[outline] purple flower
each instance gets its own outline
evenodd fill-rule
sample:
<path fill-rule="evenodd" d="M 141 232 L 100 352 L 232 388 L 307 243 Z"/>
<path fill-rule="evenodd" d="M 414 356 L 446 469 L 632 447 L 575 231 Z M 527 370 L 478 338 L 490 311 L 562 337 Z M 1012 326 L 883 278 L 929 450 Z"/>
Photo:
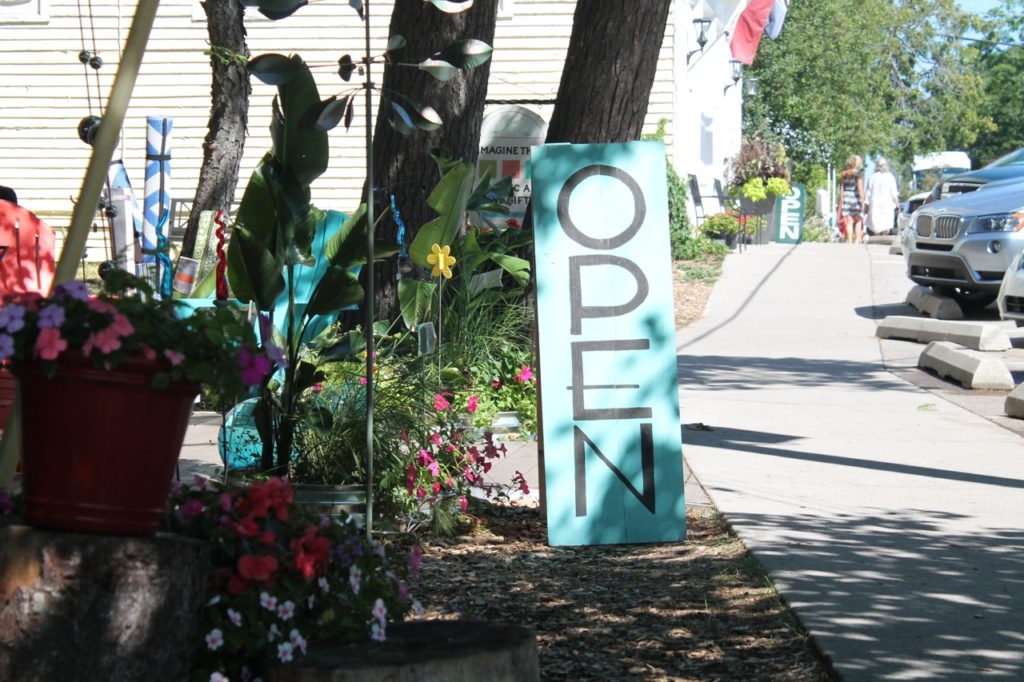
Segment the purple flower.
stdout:
<path fill-rule="evenodd" d="M 14 338 L 7 334 L 0 334 L 0 361 L 6 360 L 14 354 Z"/>
<path fill-rule="evenodd" d="M 87 288 L 83 282 L 74 280 L 56 286 L 55 291 L 75 300 L 85 301 L 89 301 L 89 293 Z"/>
<path fill-rule="evenodd" d="M 0 308 L 0 328 L 12 334 L 21 330 L 24 326 L 24 318 L 25 308 L 20 305 L 11 303 Z"/>
<path fill-rule="evenodd" d="M 64 310 L 60 305 L 52 304 L 45 307 L 40 311 L 37 324 L 40 329 L 51 328 L 58 328 L 63 324 L 65 317 Z"/>
<path fill-rule="evenodd" d="M 269 341 L 264 342 L 264 350 L 268 358 L 282 368 L 287 368 L 288 362 L 284 349 Z"/>
<path fill-rule="evenodd" d="M 252 386 L 260 383 L 271 369 L 272 367 L 270 360 L 263 354 L 253 355 L 248 348 L 243 347 L 239 351 L 238 356 L 238 360 L 241 370 L 241 378 L 246 385 Z"/>
<path fill-rule="evenodd" d="M 187 522 L 199 517 L 202 513 L 204 508 L 202 502 L 194 498 L 190 498 L 180 508 L 179 513 L 181 520 Z"/>

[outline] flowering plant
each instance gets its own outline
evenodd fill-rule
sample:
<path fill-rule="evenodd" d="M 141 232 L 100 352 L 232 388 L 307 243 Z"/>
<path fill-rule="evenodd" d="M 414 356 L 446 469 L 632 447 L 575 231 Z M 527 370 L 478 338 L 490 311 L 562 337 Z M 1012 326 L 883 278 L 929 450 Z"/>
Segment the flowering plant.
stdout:
<path fill-rule="evenodd" d="M 328 637 L 335 641 L 386 640 L 388 622 L 401 621 L 408 612 L 419 608 L 410 595 L 405 577 L 417 577 L 421 553 L 414 545 L 407 560 L 396 561 L 382 544 L 370 544 L 352 517 L 327 517 L 295 502 L 293 489 L 285 478 L 271 478 L 243 489 L 226 487 L 197 477 L 195 486 L 173 485 L 170 510 L 166 518 L 167 529 L 208 541 L 211 549 L 211 569 L 207 586 L 207 602 L 201 613 L 201 633 L 193 679 L 205 681 L 256 679 L 268 659 L 286 663 L 304 655 L 311 640 Z"/>
<path fill-rule="evenodd" d="M 130 359 L 143 358 L 159 363 L 160 368 L 153 377 L 153 386 L 161 387 L 180 380 L 210 385 L 227 401 L 243 395 L 247 386 L 259 383 L 270 369 L 270 360 L 258 350 L 251 325 L 235 310 L 220 307 L 202 310 L 185 319 L 177 314 L 177 303 L 170 299 L 156 299 L 148 283 L 123 271 L 114 270 L 105 277 L 105 292 L 93 296 L 82 282 L 73 281 L 57 285 L 48 298 L 36 293 L 6 294 L 0 307 L 0 362 L 7 361 L 16 374 L 20 365 L 39 362 L 46 376 L 52 377 L 67 361 L 84 359 L 97 368 L 110 370 Z"/>
<path fill-rule="evenodd" d="M 483 376 L 484 382 L 473 387 L 472 393 L 478 396 L 477 408 L 473 421 L 475 425 L 484 426 L 493 422 L 498 412 L 517 411 L 524 433 L 537 433 L 536 379 L 531 365 L 523 363 L 510 368 L 507 363 L 501 363 L 492 376 Z"/>
<path fill-rule="evenodd" d="M 435 421 L 428 435 L 417 442 L 410 438 L 408 442 L 411 459 L 407 467 L 406 492 L 411 506 L 418 509 L 427 508 L 441 513 L 440 518 L 446 518 L 446 512 L 460 513 L 468 509 L 472 488 L 481 489 L 487 497 L 502 491 L 509 486 L 485 483 L 484 476 L 491 470 L 493 461 L 504 455 L 507 450 L 504 444 L 496 444 L 492 432 L 484 430 L 481 443 L 472 429 L 467 429 L 459 418 L 462 409 L 457 409 L 444 394 L 436 393 L 433 398 Z M 529 493 L 529 487 L 522 473 L 517 470 L 511 483 L 525 493 Z M 466 400 L 465 411 L 472 414 L 478 409 L 480 397 L 471 394 Z"/>
<path fill-rule="evenodd" d="M 739 155 L 730 163 L 731 189 L 750 201 L 761 201 L 770 195 L 781 196 L 790 194 L 791 190 L 788 180 L 787 159 L 784 147 L 778 143 L 756 138 L 743 138 Z"/>

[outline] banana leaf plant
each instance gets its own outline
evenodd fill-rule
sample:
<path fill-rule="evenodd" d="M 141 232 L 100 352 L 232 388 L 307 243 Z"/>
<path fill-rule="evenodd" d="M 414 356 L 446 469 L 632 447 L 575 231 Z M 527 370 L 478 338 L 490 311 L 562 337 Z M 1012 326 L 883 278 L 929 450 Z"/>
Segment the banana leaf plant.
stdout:
<path fill-rule="evenodd" d="M 326 131 L 306 122 L 307 113 L 321 101 L 309 68 L 299 57 L 268 54 L 252 59 L 248 69 L 263 81 L 278 86 L 273 105 L 271 128 L 272 149 L 259 161 L 242 196 L 227 253 L 227 277 L 233 293 L 242 303 L 252 303 L 261 314 L 264 342 L 272 341 L 285 352 L 277 361 L 279 371 L 269 375 L 260 390 L 254 416 L 263 445 L 260 468 L 287 473 L 297 425 L 302 419 L 320 420 L 322 415 L 299 415 L 301 393 L 319 380 L 315 365 L 303 359 L 302 347 L 311 321 L 320 316 L 336 316 L 340 310 L 363 300 L 363 290 L 358 280 L 358 268 L 366 262 L 366 211 L 363 205 L 333 231 L 320 253 L 312 253 L 314 237 L 330 217 L 310 203 L 310 184 L 327 169 L 329 148 Z M 389 242 L 377 243 L 374 258 L 383 259 L 395 254 L 397 247 Z M 286 308 L 280 329 L 274 329 L 270 322 L 283 300 Z M 314 280 L 300 277 L 300 270 L 316 265 Z"/>
<path fill-rule="evenodd" d="M 440 215 L 422 227 L 409 247 L 410 256 L 414 263 L 424 268 L 429 268 L 427 257 L 432 251 L 433 245 L 448 246 L 457 260 L 449 287 L 449 302 L 459 301 L 457 314 L 472 314 L 474 306 L 517 298 L 523 294 L 529 282 L 530 262 L 515 255 L 529 240 L 529 235 L 510 229 L 500 233 L 485 231 L 467 222 L 467 215 L 477 211 L 507 214 L 512 185 L 510 176 L 494 182 L 489 171 L 473 186 L 473 164 L 452 160 L 439 152 L 433 155 L 443 177 L 428 198 L 428 205 Z M 432 317 L 438 300 L 438 280 L 403 278 L 399 283 L 398 291 L 401 313 L 405 324 L 410 329 Z M 493 285 L 507 276 L 508 282 L 499 287 Z M 501 276 L 487 278 L 487 271 Z"/>

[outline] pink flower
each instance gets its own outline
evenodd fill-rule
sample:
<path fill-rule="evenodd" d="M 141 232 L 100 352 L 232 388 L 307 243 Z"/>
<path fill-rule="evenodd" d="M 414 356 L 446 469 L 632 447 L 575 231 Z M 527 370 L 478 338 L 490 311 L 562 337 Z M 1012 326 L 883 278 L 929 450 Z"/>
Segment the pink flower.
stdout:
<path fill-rule="evenodd" d="M 429 452 L 421 448 L 418 455 L 418 459 L 421 466 L 426 466 L 433 462 L 433 458 Z"/>
<path fill-rule="evenodd" d="M 291 619 L 294 615 L 295 607 L 293 602 L 289 600 L 278 606 L 277 610 L 277 614 L 281 619 L 286 621 Z"/>
<path fill-rule="evenodd" d="M 45 360 L 55 360 L 68 346 L 67 341 L 62 338 L 59 328 L 44 328 L 40 332 L 36 340 L 35 347 L 36 354 L 41 358 Z"/>
<path fill-rule="evenodd" d="M 464 496 L 460 496 L 458 502 L 458 506 L 461 511 L 465 511 L 468 507 L 468 499 Z"/>
<path fill-rule="evenodd" d="M 154 349 L 150 348 L 149 346 L 143 345 L 140 349 L 142 353 L 144 358 L 151 361 L 156 359 L 157 355 Z"/>
<path fill-rule="evenodd" d="M 315 394 L 319 394 L 322 390 L 323 386 L 322 383 L 319 382 L 314 384 L 310 387 L 311 392 Z"/>
<path fill-rule="evenodd" d="M 529 381 L 533 378 L 533 371 L 529 365 L 522 365 L 520 369 L 513 377 L 517 382 L 521 383 L 525 383 Z"/>
<path fill-rule="evenodd" d="M 439 434 L 435 433 L 432 433 L 428 439 L 436 446 L 440 446 L 442 444 L 442 440 Z"/>
<path fill-rule="evenodd" d="M 440 394 L 435 394 L 434 399 L 434 409 L 439 412 L 446 410 L 450 408 L 450 403 Z"/>
<path fill-rule="evenodd" d="M 277 603 L 277 599 L 265 591 L 260 593 L 260 605 L 265 609 L 271 611 L 276 611 Z"/>
<path fill-rule="evenodd" d="M 289 642 L 283 642 L 277 645 L 277 653 L 279 660 L 284 663 L 292 662 L 293 658 L 293 654 L 294 646 Z"/>
<path fill-rule="evenodd" d="M 89 355 L 94 348 L 98 348 L 102 353 L 108 355 L 121 347 L 119 337 L 109 327 L 89 335 L 83 344 L 82 351 L 83 355 Z"/>
<path fill-rule="evenodd" d="M 179 515 L 183 521 L 190 521 L 201 515 L 203 511 L 203 506 L 202 502 L 194 498 L 190 498 L 182 505 L 179 511 Z"/>
<path fill-rule="evenodd" d="M 501 388 L 502 384 L 500 380 L 495 380 L 491 382 L 491 387 L 494 388 Z"/>
<path fill-rule="evenodd" d="M 439 465 L 436 461 L 432 461 L 428 464 L 428 468 L 435 479 L 440 477 Z"/>
<path fill-rule="evenodd" d="M 416 492 L 417 498 L 421 499 L 425 497 L 426 495 L 426 490 L 421 486 L 416 489 Z"/>
<path fill-rule="evenodd" d="M 112 304 L 103 300 L 92 298 L 88 301 L 87 305 L 92 311 L 105 314 L 115 315 L 119 314 L 117 308 Z"/>
<path fill-rule="evenodd" d="M 185 358 L 184 354 L 180 352 L 170 349 L 165 349 L 164 354 L 167 359 L 171 364 L 171 365 L 176 367 L 181 365 Z"/>
<path fill-rule="evenodd" d="M 520 491 L 524 494 L 529 494 L 530 489 L 526 481 L 524 476 L 521 472 L 517 470 L 512 480 L 513 483 L 518 485 Z"/>
<path fill-rule="evenodd" d="M 441 489 L 441 485 L 440 483 L 435 481 L 432 485 L 432 491 L 435 495 L 440 493 Z"/>
<path fill-rule="evenodd" d="M 479 396 L 473 395 L 468 398 L 466 410 L 470 413 L 474 413 L 478 408 Z"/>
<path fill-rule="evenodd" d="M 219 499 L 221 506 L 224 511 L 230 511 L 232 508 L 232 496 L 228 493 L 220 493 Z"/>
<path fill-rule="evenodd" d="M 385 628 L 378 623 L 373 623 L 371 627 L 371 638 L 375 641 L 382 642 L 386 640 Z"/>
<path fill-rule="evenodd" d="M 382 626 L 385 622 L 387 613 L 387 609 L 382 599 L 377 597 L 372 610 L 372 614 Z"/>
<path fill-rule="evenodd" d="M 367 385 L 368 381 L 367 377 L 362 375 L 359 379 L 361 385 Z"/>
<path fill-rule="evenodd" d="M 127 318 L 122 314 L 118 313 L 114 317 L 112 322 L 109 328 L 116 334 L 121 337 L 128 336 L 134 333 L 134 327 Z"/>
<path fill-rule="evenodd" d="M 415 463 L 410 463 L 408 469 L 407 474 L 407 478 L 406 483 L 408 492 L 411 494 L 413 493 L 417 476 L 416 466 Z"/>
<path fill-rule="evenodd" d="M 215 651 L 221 647 L 224 643 L 223 634 L 221 630 L 216 627 L 205 636 L 206 643 L 210 651 Z"/>
<path fill-rule="evenodd" d="M 231 623 L 236 626 L 241 626 L 242 618 L 241 614 L 233 609 L 229 608 L 227 612 L 228 617 Z"/>

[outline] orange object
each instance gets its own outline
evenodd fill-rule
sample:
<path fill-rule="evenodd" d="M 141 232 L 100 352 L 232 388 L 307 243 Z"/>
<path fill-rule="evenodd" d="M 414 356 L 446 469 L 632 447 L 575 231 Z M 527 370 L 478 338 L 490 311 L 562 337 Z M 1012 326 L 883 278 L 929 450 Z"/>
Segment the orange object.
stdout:
<path fill-rule="evenodd" d="M 30 211 L 21 206 L 5 200 L 0 200 L 0 252 L 4 252 L 0 259 L 0 294 L 12 292 L 38 292 L 45 295 L 51 288 L 55 270 L 54 254 L 55 242 L 53 230 Z"/>

